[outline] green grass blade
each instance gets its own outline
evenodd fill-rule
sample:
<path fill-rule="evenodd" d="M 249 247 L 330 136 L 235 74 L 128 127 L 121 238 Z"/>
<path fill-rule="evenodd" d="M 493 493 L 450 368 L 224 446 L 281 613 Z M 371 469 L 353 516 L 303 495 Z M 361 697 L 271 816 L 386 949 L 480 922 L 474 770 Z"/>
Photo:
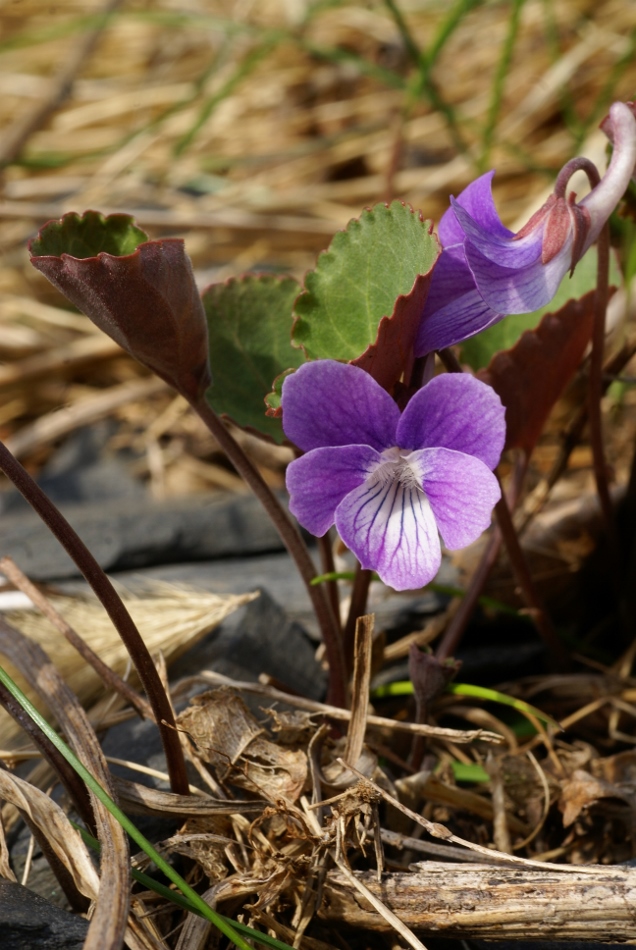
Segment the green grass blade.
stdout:
<path fill-rule="evenodd" d="M 547 714 L 535 707 L 519 699 L 489 688 L 469 684 L 451 683 L 446 687 L 445 692 L 454 695 L 470 697 L 489 702 L 493 702 L 512 707 L 522 714 L 529 714 L 557 730 L 561 730 L 560 724 Z M 373 699 L 412 695 L 414 691 L 411 681 L 397 681 L 380 686 L 373 690 L 371 695 Z"/>
<path fill-rule="evenodd" d="M 131 867 L 131 875 L 135 881 L 153 892 L 187 911 L 201 916 L 199 910 L 182 894 L 173 890 L 144 872 Z M 272 947 L 276 950 L 294 950 L 289 945 L 275 938 L 257 931 L 245 924 L 231 920 L 223 915 L 219 915 L 232 927 L 254 940 L 266 946 Z M 86 844 L 98 854 L 101 849 L 99 841 L 77 823 L 71 822 L 80 834 Z"/>
<path fill-rule="evenodd" d="M 446 692 L 454 695 L 470 697 L 509 706 L 523 714 L 529 714 L 561 732 L 561 727 L 557 721 L 537 708 L 519 699 L 489 688 L 477 686 L 471 684 L 451 683 L 446 688 Z"/>
<path fill-rule="evenodd" d="M 240 950 L 253 950 L 227 920 L 213 910 L 187 883 L 156 850 L 153 846 L 138 830 L 53 729 L 1 666 L 0 669 L 0 681 L 70 764 L 98 799 L 119 822 L 131 838 L 155 864 L 160 871 L 186 896 L 199 914 L 212 922 Z"/>

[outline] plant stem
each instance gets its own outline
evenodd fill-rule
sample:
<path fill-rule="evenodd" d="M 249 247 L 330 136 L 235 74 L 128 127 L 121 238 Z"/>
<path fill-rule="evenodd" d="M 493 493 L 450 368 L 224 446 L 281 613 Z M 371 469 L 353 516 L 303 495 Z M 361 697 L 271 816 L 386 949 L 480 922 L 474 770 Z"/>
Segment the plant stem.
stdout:
<path fill-rule="evenodd" d="M 616 594 L 620 592 L 621 563 L 617 530 L 611 498 L 603 442 L 601 403 L 603 391 L 603 361 L 605 334 L 605 322 L 608 296 L 609 274 L 609 226 L 606 222 L 601 232 L 598 241 L 597 280 L 589 376 L 589 427 L 596 487 L 607 536 L 609 553 Z"/>
<path fill-rule="evenodd" d="M 569 662 L 568 655 L 556 634 L 538 595 L 512 520 L 510 509 L 503 493 L 495 508 L 498 526 L 507 549 L 512 568 L 523 597 L 538 631 L 544 642 L 555 667 L 562 670 L 567 669 Z"/>
<path fill-rule="evenodd" d="M 327 532 L 323 537 L 317 539 L 317 543 L 320 555 L 322 574 L 336 574 L 332 545 L 331 533 Z M 332 612 L 337 621 L 340 636 L 342 639 L 342 628 L 340 618 L 340 607 L 337 581 L 333 578 L 324 582 L 324 586 L 330 603 Z"/>
<path fill-rule="evenodd" d="M 286 511 L 264 480 L 259 472 L 226 428 L 219 417 L 205 400 L 201 400 L 190 404 L 205 424 L 238 473 L 250 487 L 266 511 L 289 553 L 293 559 L 309 594 L 324 642 L 329 666 L 329 704 L 345 708 L 347 699 L 347 681 L 343 647 L 337 618 L 333 614 L 327 594 L 321 585 L 312 586 L 311 581 L 318 574 L 305 544 Z"/>
<path fill-rule="evenodd" d="M 492 569 L 497 560 L 502 542 L 501 532 L 495 527 L 492 535 L 476 569 L 471 578 L 470 583 L 456 613 L 447 628 L 435 652 L 436 657 L 441 661 L 454 656 Z"/>
<path fill-rule="evenodd" d="M 61 513 L 23 467 L 13 456 L 2 442 L 0 442 L 0 468 L 37 513 L 71 558 L 104 607 L 128 650 L 152 708 L 162 740 L 172 791 L 179 794 L 189 795 L 189 787 L 183 754 L 171 705 L 150 654 L 132 618 L 112 584 L 90 551 Z"/>

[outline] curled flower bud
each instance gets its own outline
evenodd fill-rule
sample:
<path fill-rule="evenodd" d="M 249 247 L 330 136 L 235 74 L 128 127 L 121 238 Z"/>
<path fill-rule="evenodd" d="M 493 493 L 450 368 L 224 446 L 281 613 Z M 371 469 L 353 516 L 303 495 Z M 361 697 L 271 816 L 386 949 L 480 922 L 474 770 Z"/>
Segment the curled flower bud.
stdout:
<path fill-rule="evenodd" d="M 531 312 L 547 304 L 555 294 L 562 280 L 594 242 L 628 185 L 636 164 L 636 119 L 628 104 L 613 103 L 606 124 L 613 137 L 614 149 L 609 167 L 600 182 L 577 204 L 573 193 L 566 198 L 559 181 L 554 194 L 516 235 L 504 227 L 495 209 L 491 191 L 493 172 L 488 172 L 469 185 L 457 199 L 451 198 L 451 207 L 441 219 L 438 232 L 444 250 L 437 263 L 422 318 L 416 348 L 418 356 L 465 340 L 510 314 Z"/>

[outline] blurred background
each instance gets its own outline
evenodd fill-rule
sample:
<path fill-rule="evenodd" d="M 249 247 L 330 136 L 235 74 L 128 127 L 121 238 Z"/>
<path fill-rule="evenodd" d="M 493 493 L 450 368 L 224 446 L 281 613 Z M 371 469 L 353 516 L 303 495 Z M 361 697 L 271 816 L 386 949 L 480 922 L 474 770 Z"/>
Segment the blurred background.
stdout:
<path fill-rule="evenodd" d="M 636 96 L 636 5 L 622 0 L 359 0 L 190 0 L 110 0 L 106 3 L 1 0 L 0 15 L 0 435 L 34 473 L 50 464 L 55 449 L 73 433 L 100 424 L 105 450 L 128 453 L 129 470 L 159 497 L 241 485 L 182 401 L 125 356 L 67 304 L 28 263 L 26 242 L 47 220 L 72 210 L 127 211 L 150 236 L 184 236 L 201 286 L 247 270 L 303 273 L 336 231 L 374 202 L 401 198 L 437 221 L 449 202 L 476 175 L 496 167 L 494 195 L 505 225 L 519 226 L 541 202 L 563 162 L 582 152 L 605 165 L 605 139 L 596 129 L 612 101 Z M 272 483 L 279 485 L 286 452 L 252 444 L 251 449 Z"/>

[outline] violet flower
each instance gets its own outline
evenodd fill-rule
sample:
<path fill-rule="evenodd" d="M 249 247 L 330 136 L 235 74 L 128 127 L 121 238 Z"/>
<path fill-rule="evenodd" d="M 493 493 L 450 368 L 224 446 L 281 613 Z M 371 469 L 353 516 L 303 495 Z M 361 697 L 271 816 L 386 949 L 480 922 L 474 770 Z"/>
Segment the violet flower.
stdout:
<path fill-rule="evenodd" d="M 614 149 L 609 167 L 598 185 L 576 204 L 575 194 L 565 195 L 566 180 L 558 183 L 554 193 L 516 235 L 503 226 L 495 208 L 491 192 L 492 170 L 470 184 L 451 205 L 440 221 L 438 232 L 443 251 L 435 267 L 415 349 L 418 356 L 461 342 L 510 314 L 531 312 L 549 303 L 567 272 L 572 269 L 597 238 L 603 226 L 625 191 L 636 166 L 636 118 L 627 104 L 618 102 L 613 104 L 605 122 L 611 130 Z"/>
<path fill-rule="evenodd" d="M 492 509 L 501 495 L 498 482 L 492 471 L 499 461 L 505 437 L 504 409 L 493 389 L 469 375 L 447 374 L 434 378 L 414 395 L 403 412 L 371 376 L 355 366 L 328 360 L 306 363 L 284 381 L 282 393 L 283 427 L 287 437 L 306 453 L 288 466 L 287 477 L 291 510 L 303 527 L 320 537 L 334 524 L 347 547 L 356 555 L 362 567 L 375 570 L 386 584 L 398 590 L 416 589 L 433 580 L 441 561 L 440 533 L 447 548 L 458 549 L 470 544 L 489 526 Z"/>

